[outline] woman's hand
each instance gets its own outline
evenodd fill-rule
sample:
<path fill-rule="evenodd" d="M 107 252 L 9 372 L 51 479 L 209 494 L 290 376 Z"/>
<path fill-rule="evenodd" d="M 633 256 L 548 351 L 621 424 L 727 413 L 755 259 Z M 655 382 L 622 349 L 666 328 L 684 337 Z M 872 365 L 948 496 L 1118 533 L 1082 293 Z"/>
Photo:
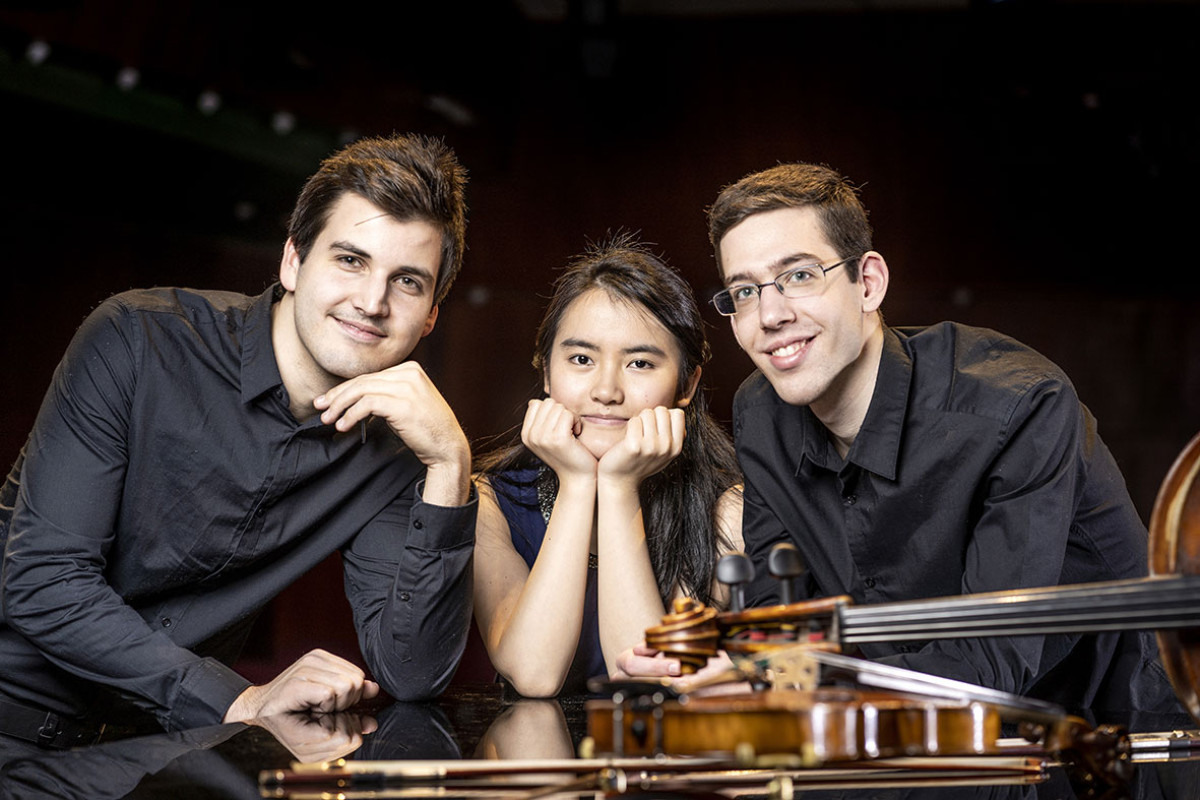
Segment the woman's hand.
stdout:
<path fill-rule="evenodd" d="M 645 409 L 628 421 L 624 439 L 608 451 L 599 462 L 599 477 L 606 479 L 628 480 L 635 488 L 646 478 L 660 471 L 681 452 L 686 432 L 683 409 L 677 408 L 668 409 L 660 406 L 652 409 Z"/>
<path fill-rule="evenodd" d="M 615 661 L 617 665 L 610 677 L 614 679 L 665 679 L 677 690 L 683 693 L 710 695 L 741 694 L 750 691 L 751 686 L 742 679 L 731 674 L 734 669 L 733 662 L 725 651 L 719 651 L 717 655 L 709 658 L 705 666 L 691 675 L 681 675 L 679 661 L 653 649 L 643 643 L 622 652 Z"/>
<path fill-rule="evenodd" d="M 554 471 L 562 484 L 571 476 L 595 477 L 597 469 L 597 460 L 577 438 L 581 425 L 577 417 L 561 404 L 551 399 L 529 400 L 521 434 L 523 443 L 544 463 Z"/>

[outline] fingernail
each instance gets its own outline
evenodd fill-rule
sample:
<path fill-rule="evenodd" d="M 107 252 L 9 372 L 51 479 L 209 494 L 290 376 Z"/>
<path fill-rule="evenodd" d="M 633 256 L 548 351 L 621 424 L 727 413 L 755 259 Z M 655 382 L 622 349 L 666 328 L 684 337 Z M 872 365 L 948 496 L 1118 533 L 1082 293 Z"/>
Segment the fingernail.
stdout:
<path fill-rule="evenodd" d="M 669 674 L 673 676 L 677 676 L 681 674 L 680 665 L 672 663 L 669 667 Z"/>

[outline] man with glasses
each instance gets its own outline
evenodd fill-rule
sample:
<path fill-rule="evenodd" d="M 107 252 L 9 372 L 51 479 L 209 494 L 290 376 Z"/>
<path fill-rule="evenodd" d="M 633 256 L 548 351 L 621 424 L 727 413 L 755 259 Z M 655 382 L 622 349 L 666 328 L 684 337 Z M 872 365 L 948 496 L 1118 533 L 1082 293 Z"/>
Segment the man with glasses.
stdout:
<path fill-rule="evenodd" d="M 744 538 L 758 575 L 746 594 L 751 605 L 778 602 L 777 582 L 767 574 L 766 557 L 775 543 L 794 542 L 807 568 L 799 581 L 802 598 L 848 594 L 859 604 L 1145 576 L 1147 572 L 1147 537 L 1114 460 L 1097 435 L 1096 423 L 1061 370 L 1038 353 L 997 332 L 947 322 L 925 328 L 890 328 L 879 312 L 889 284 L 888 265 L 873 247 L 866 212 L 848 180 L 826 167 L 789 163 L 752 175 L 724 189 L 708 212 L 710 237 L 725 288 L 712 299 L 717 311 L 728 317 L 735 337 L 758 368 L 740 387 L 733 407 L 736 447 L 745 478 Z M 863 655 L 886 663 L 1067 705 L 1115 712 L 1180 710 L 1148 633 L 1104 633 L 863 645 Z"/>

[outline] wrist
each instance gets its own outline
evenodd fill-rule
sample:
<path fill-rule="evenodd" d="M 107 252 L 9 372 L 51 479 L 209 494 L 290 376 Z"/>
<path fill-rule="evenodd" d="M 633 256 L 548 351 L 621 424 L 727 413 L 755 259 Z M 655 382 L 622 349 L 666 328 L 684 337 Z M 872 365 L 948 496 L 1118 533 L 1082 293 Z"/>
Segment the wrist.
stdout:
<path fill-rule="evenodd" d="M 257 698 L 259 687 L 251 686 L 245 689 L 233 702 L 227 710 L 223 718 L 223 723 L 248 721 L 258 716 L 259 705 Z"/>
<path fill-rule="evenodd" d="M 614 493 L 637 493 L 644 476 L 628 473 L 606 473 L 601 471 L 597 478 L 597 492 L 605 494 Z"/>
<path fill-rule="evenodd" d="M 470 463 L 469 458 L 464 462 L 453 461 L 433 464 L 427 467 L 422 498 L 424 502 L 439 506 L 450 507 L 465 505 L 470 495 Z"/>

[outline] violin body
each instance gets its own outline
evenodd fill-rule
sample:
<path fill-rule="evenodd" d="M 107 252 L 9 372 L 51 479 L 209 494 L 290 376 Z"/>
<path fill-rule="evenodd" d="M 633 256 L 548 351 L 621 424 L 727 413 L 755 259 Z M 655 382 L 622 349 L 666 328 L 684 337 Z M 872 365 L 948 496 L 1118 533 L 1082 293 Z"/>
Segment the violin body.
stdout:
<path fill-rule="evenodd" d="M 737 695 L 684 697 L 677 699 L 639 697 L 631 700 L 594 700 L 587 703 L 589 733 L 597 751 L 625 756 L 738 754 L 742 756 L 786 755 L 806 768 L 828 763 L 917 755 L 982 755 L 994 752 L 1002 721 L 996 710 L 985 703 L 966 703 L 877 692 L 829 688 L 812 690 L 775 690 Z"/>
<path fill-rule="evenodd" d="M 1196 435 L 1176 460 L 1160 488 L 1151 516 L 1149 560 L 1151 575 L 1200 575 L 1200 435 Z M 1193 627 L 1175 630 L 1159 630 L 1157 634 L 1160 656 L 1178 697 L 1194 718 L 1200 721 L 1200 628 Z"/>
<path fill-rule="evenodd" d="M 681 661 L 683 673 L 695 672 L 721 648 L 735 657 L 756 658 L 767 652 L 802 647 L 836 653 L 842 646 L 874 641 L 1079 632 L 1102 630 L 1156 629 L 1162 658 L 1177 694 L 1195 719 L 1200 717 L 1200 438 L 1196 436 L 1179 456 L 1161 487 L 1150 521 L 1150 576 L 1143 579 L 1021 590 L 855 608 L 847 596 L 770 607 L 719 612 L 684 599 L 645 637 L 648 644 Z M 628 696 L 619 689 L 612 699 L 588 702 L 589 732 L 597 751 L 632 756 L 737 754 L 746 763 L 761 755 L 785 754 L 802 766 L 893 757 L 943 755 L 969 756 L 995 753 L 1003 710 L 986 702 L 834 688 L 793 690 L 780 688 L 741 695 L 667 698 L 665 692 Z M 1092 731 L 1082 720 L 1064 715 L 1054 720 L 1022 721 L 1028 739 L 1116 784 L 1128 779 L 1131 764 L 1125 731 L 1104 725 Z"/>

